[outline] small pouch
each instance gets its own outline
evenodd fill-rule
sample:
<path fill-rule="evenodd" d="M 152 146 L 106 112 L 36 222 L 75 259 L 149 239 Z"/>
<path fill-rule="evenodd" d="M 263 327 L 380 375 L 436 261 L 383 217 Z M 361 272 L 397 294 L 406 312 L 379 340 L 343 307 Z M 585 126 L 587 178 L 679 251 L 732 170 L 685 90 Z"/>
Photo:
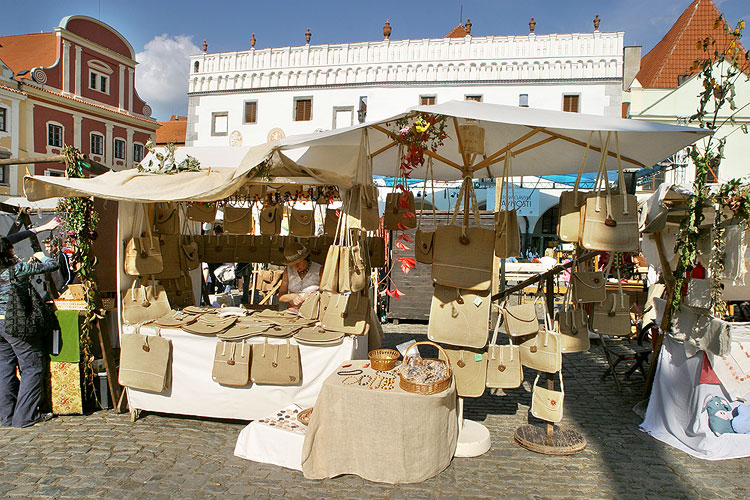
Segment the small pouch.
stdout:
<path fill-rule="evenodd" d="M 315 235 L 315 223 L 314 210 L 292 209 L 290 213 L 289 224 L 289 234 L 293 236 L 308 238 Z"/>
<path fill-rule="evenodd" d="M 494 388 L 509 389 L 518 387 L 522 384 L 523 378 L 523 370 L 520 358 L 520 352 L 518 346 L 510 344 L 508 345 L 497 345 L 497 338 L 500 324 L 502 320 L 502 315 L 499 315 L 496 323 L 491 341 L 486 354 L 487 362 L 486 388 Z"/>
<path fill-rule="evenodd" d="M 217 209 L 216 203 L 212 202 L 208 203 L 200 203 L 196 202 L 189 205 L 186 212 L 189 219 L 198 222 L 208 223 L 215 221 Z"/>
<path fill-rule="evenodd" d="M 251 208 L 235 207 L 227 205 L 223 208 L 224 214 L 224 231 L 228 233 L 237 234 L 246 234 L 250 233 L 252 220 L 252 212 Z"/>
<path fill-rule="evenodd" d="M 281 205 L 268 205 L 263 207 L 260 213 L 260 232 L 264 235 L 278 235 L 281 231 L 281 223 L 283 208 Z"/>
<path fill-rule="evenodd" d="M 559 373 L 560 385 L 560 391 L 557 391 L 538 386 L 539 374 L 536 376 L 533 389 L 531 411 L 532 415 L 543 420 L 556 423 L 562 421 L 563 415 L 564 387 L 561 372 Z"/>
<path fill-rule="evenodd" d="M 250 380 L 250 364 L 251 348 L 243 342 L 233 342 L 219 341 L 216 346 L 212 375 L 213 381 L 222 385 L 233 386 L 244 386 L 248 384 Z"/>
<path fill-rule="evenodd" d="M 571 273 L 570 283 L 573 289 L 573 298 L 574 302 L 579 304 L 584 303 L 595 303 L 604 301 L 606 294 L 606 280 L 602 272 L 592 272 L 576 271 Z"/>

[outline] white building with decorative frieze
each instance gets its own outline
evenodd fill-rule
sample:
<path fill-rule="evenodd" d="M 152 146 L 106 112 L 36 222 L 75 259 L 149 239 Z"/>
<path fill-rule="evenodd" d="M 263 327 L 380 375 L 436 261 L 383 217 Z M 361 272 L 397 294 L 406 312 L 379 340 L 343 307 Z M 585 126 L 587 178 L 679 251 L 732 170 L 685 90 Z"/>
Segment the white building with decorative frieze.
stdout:
<path fill-rule="evenodd" d="M 446 38 L 394 40 L 388 38 L 390 25 L 383 41 L 337 44 L 297 46 L 201 54 L 190 57 L 189 102 L 186 146 L 253 145 L 284 136 L 343 127 L 358 123 L 386 118 L 415 105 L 463 99 L 621 117 L 624 32 L 601 32 L 540 35 L 532 32 L 523 36 L 470 36 L 471 24 L 457 26 Z"/>

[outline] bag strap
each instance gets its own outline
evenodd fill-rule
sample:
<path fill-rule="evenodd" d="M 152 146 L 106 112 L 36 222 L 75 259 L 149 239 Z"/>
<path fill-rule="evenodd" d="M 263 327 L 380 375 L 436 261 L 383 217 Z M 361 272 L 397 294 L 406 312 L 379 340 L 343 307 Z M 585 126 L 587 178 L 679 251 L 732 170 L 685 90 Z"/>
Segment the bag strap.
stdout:
<path fill-rule="evenodd" d="M 618 169 L 618 179 L 620 194 L 623 200 L 623 214 L 625 215 L 629 214 L 626 192 L 626 185 L 624 175 L 619 147 L 619 137 L 618 132 L 614 132 Z"/>
<path fill-rule="evenodd" d="M 560 388 L 560 394 L 563 395 L 565 394 L 563 380 L 561 370 L 557 373 L 559 374 Z M 536 387 L 537 384 L 540 377 L 540 372 L 537 372 L 537 374 L 534 383 L 531 387 Z"/>
<path fill-rule="evenodd" d="M 575 206 L 578 206 L 578 202 L 577 195 L 579 189 L 583 171 L 587 160 L 587 156 L 589 152 L 591 143 L 593 137 L 594 131 L 592 130 L 589 135 L 580 168 L 579 169 L 575 183 L 573 192 L 574 194 L 574 202 Z"/>
<path fill-rule="evenodd" d="M 609 143 L 611 136 L 611 132 L 608 132 L 601 150 L 600 162 L 595 185 L 596 202 L 595 209 L 596 212 L 602 211 L 601 210 L 600 202 L 603 189 L 606 193 L 606 201 L 608 210 L 612 207 L 609 199 L 610 189 L 606 165 Z M 601 137 L 601 132 L 599 132 L 600 138 L 600 146 L 602 142 Z M 611 214 L 611 210 L 608 214 Z"/>

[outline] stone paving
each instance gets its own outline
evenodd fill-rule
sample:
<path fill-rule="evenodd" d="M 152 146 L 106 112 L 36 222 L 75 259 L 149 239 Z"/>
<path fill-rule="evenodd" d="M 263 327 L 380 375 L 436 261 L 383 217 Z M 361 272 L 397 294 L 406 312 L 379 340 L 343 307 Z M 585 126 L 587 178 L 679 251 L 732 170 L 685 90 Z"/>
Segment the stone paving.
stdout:
<path fill-rule="evenodd" d="M 566 355 L 564 365 L 566 395 L 564 424 L 582 432 L 588 440 L 588 449 L 578 455 L 563 457 L 546 456 L 527 451 L 512 442 L 515 428 L 529 420 L 530 388 L 534 374 L 529 370 L 523 387 L 498 396 L 487 391 L 482 398 L 466 401 L 466 416 L 487 426 L 492 436 L 492 450 L 478 458 L 456 458 L 444 472 L 421 484 L 389 485 L 370 483 L 352 475 L 321 481 L 308 481 L 298 472 L 233 457 L 234 442 L 244 423 L 148 414 L 132 425 L 127 414 L 104 411 L 85 416 L 66 416 L 23 430 L 0 428 L 0 497 L 13 498 L 139 499 L 270 498 L 334 499 L 532 498 L 623 498 L 750 498 L 750 459 L 711 462 L 698 460 L 653 439 L 637 430 L 640 419 L 631 409 L 639 400 L 643 381 L 637 374 L 620 395 L 611 379 L 602 382 L 599 377 L 606 365 L 599 346 L 593 344 L 591 352 Z M 389 325 L 385 343 L 391 347 L 410 338 L 423 339 L 425 325 Z M 387 428 L 372 438 L 382 446 L 389 440 Z"/>

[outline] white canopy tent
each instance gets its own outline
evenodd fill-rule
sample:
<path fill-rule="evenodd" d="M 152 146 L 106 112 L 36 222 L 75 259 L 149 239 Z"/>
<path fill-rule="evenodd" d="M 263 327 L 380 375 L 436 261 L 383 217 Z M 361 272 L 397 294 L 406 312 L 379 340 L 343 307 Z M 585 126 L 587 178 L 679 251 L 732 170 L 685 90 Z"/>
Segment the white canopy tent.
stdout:
<path fill-rule="evenodd" d="M 648 168 L 712 132 L 709 130 L 624 119 L 466 101 L 451 101 L 438 105 L 417 107 L 388 119 L 326 132 L 295 136 L 249 148 L 179 148 L 176 154 L 177 162 L 189 154 L 199 160 L 204 171 L 167 175 L 138 172 L 134 169 L 104 174 L 92 179 L 70 179 L 41 176 L 26 176 L 24 183 L 27 198 L 32 201 L 61 196 L 93 196 L 109 199 L 146 202 L 173 201 L 212 201 L 226 198 L 246 182 L 308 183 L 326 183 L 348 188 L 355 181 L 363 131 L 367 128 L 368 150 L 373 160 L 373 174 L 387 176 L 396 174 L 398 148 L 393 139 L 395 121 L 410 114 L 429 113 L 448 117 L 447 140 L 437 152 L 426 152 L 434 158 L 435 180 L 454 180 L 461 177 L 461 172 L 471 172 L 473 177 L 495 177 L 501 174 L 501 165 L 508 150 L 513 151 L 513 172 L 515 176 L 567 174 L 578 172 L 591 132 L 617 132 L 623 168 Z M 485 128 L 485 155 L 479 159 L 460 154 L 457 126 L 470 121 Z M 593 134 L 591 150 L 596 153 L 588 155 L 584 171 L 596 171 L 599 164 L 598 134 Z M 610 140 L 606 168 L 610 170 L 618 168 L 615 141 Z M 146 164 L 152 158 L 148 155 L 141 164 Z"/>

